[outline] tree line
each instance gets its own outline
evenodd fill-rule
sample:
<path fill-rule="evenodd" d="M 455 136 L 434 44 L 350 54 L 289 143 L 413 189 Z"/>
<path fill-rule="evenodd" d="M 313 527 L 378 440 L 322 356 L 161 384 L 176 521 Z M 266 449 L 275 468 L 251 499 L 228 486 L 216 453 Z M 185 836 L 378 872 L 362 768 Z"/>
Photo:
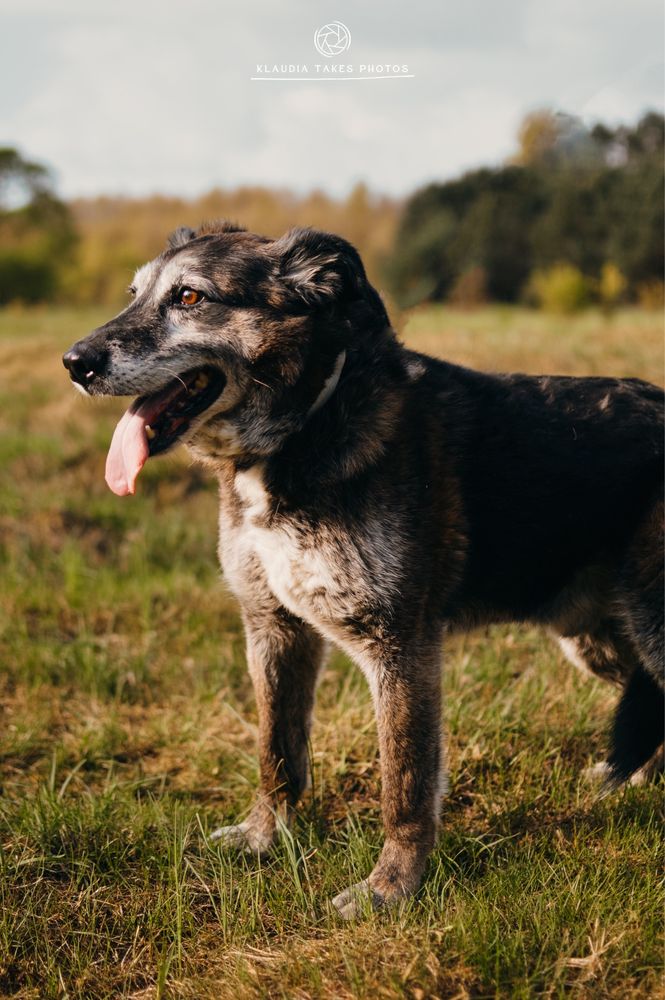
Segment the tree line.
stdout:
<path fill-rule="evenodd" d="M 67 204 L 56 196 L 50 171 L 10 148 L 0 149 L 0 303 L 55 301 L 114 304 L 121 300 L 135 268 L 163 248 L 166 232 L 182 224 L 196 225 L 203 219 L 226 217 L 273 236 L 296 224 L 337 231 L 358 246 L 372 280 L 405 307 L 427 301 L 447 301 L 470 306 L 486 301 L 523 302 L 554 308 L 575 308 L 595 299 L 609 307 L 621 301 L 660 302 L 663 288 L 664 171 L 665 121 L 661 114 L 647 113 L 633 126 L 587 128 L 570 116 L 540 110 L 527 116 L 520 129 L 516 153 L 506 165 L 472 171 L 454 180 L 429 184 L 402 202 L 373 194 L 361 183 L 343 200 L 315 191 L 303 196 L 262 188 L 220 189 L 193 200 L 165 197 L 80 199 Z"/>
<path fill-rule="evenodd" d="M 511 162 L 496 169 L 479 169 L 452 181 L 431 184 L 414 194 L 405 204 L 387 271 L 390 286 L 401 305 L 449 299 L 463 303 L 488 299 L 503 302 L 555 300 L 558 284 L 563 306 L 595 297 L 609 304 L 620 297 L 632 299 L 662 290 L 664 213 L 663 187 L 664 117 L 655 113 L 646 114 L 635 126 L 612 129 L 600 124 L 589 130 L 569 116 L 540 112 L 528 116 L 520 131 L 518 152 Z"/>

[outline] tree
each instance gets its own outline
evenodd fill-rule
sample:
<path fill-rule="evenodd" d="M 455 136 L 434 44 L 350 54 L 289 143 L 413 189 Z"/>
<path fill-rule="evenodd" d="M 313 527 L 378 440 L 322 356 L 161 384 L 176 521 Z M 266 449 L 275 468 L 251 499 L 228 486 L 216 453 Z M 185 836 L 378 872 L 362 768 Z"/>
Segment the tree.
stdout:
<path fill-rule="evenodd" d="M 63 271 L 71 259 L 76 242 L 76 235 L 70 210 L 54 195 L 50 173 L 43 165 L 27 160 L 14 148 L 0 148 L 0 305 L 13 301 L 37 302 L 53 297 L 57 292 Z"/>
<path fill-rule="evenodd" d="M 553 158 L 556 145 L 560 135 L 560 123 L 554 113 L 549 110 L 539 110 L 531 113 L 525 117 L 519 129 L 518 136 L 518 151 L 513 158 L 512 162 L 519 166 L 541 166 Z"/>
<path fill-rule="evenodd" d="M 558 170 L 568 168 L 580 170 L 602 166 L 604 162 L 605 146 L 578 117 L 560 112 L 553 112 L 549 110 L 540 110 L 527 114 L 518 132 L 518 151 L 509 162 L 515 165 L 547 170 Z"/>
<path fill-rule="evenodd" d="M 543 185 L 538 173 L 516 167 L 509 167 L 499 171 L 483 170 L 472 172 L 455 181 L 430 185 L 414 195 L 407 204 L 395 242 L 396 247 L 386 271 L 391 289 L 400 303 L 406 306 L 425 299 L 443 300 L 466 272 L 479 268 L 484 272 L 488 297 L 509 302 L 516 298 L 531 269 L 530 233 L 534 220 L 543 211 Z"/>

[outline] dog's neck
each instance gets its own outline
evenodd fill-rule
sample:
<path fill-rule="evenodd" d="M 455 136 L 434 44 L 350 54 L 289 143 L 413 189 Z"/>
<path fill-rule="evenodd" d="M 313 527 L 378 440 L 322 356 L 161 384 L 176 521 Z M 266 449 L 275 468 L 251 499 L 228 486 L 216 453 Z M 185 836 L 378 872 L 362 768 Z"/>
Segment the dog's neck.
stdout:
<path fill-rule="evenodd" d="M 267 459 L 268 482 L 293 500 L 304 491 L 310 499 L 319 487 L 327 494 L 335 485 L 348 480 L 381 459 L 396 429 L 404 401 L 407 378 L 402 357 L 403 347 L 392 337 L 379 347 L 376 343 L 352 345 L 337 355 L 329 375 L 314 402 L 306 412 L 304 423 L 298 432 L 288 436 L 278 450 Z"/>
<path fill-rule="evenodd" d="M 223 472 L 222 479 L 232 481 L 235 471 L 248 469 L 259 461 L 265 463 L 268 488 L 297 503 L 304 489 L 307 495 L 320 488 L 326 491 L 360 473 L 370 465 L 380 460 L 400 418 L 407 378 L 402 357 L 403 348 L 393 336 L 353 344 L 329 360 L 328 375 L 319 373 L 323 383 L 313 401 L 302 408 L 299 426 L 288 427 L 286 421 L 266 415 L 241 414 L 214 422 L 203 447 L 198 441 L 189 447 L 196 457 Z"/>

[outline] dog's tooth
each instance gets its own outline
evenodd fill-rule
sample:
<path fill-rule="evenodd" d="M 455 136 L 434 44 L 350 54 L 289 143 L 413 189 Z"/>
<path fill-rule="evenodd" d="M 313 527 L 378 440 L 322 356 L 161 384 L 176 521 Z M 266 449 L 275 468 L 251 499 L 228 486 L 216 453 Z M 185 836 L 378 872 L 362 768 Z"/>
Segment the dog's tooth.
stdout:
<path fill-rule="evenodd" d="M 148 439 L 151 440 L 156 437 L 156 433 L 147 423 L 145 426 L 145 432 Z"/>

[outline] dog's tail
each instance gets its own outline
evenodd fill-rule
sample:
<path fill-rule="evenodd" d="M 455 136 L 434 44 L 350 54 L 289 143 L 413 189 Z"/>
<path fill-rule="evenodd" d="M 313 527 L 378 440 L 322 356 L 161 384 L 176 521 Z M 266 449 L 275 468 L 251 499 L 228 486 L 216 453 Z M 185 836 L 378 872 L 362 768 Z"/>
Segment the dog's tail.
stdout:
<path fill-rule="evenodd" d="M 611 737 L 611 747 L 608 761 L 609 773 L 607 783 L 608 790 L 625 782 L 651 759 L 665 738 L 665 699 L 663 688 L 649 672 L 638 666 L 627 682 L 616 710 Z"/>

